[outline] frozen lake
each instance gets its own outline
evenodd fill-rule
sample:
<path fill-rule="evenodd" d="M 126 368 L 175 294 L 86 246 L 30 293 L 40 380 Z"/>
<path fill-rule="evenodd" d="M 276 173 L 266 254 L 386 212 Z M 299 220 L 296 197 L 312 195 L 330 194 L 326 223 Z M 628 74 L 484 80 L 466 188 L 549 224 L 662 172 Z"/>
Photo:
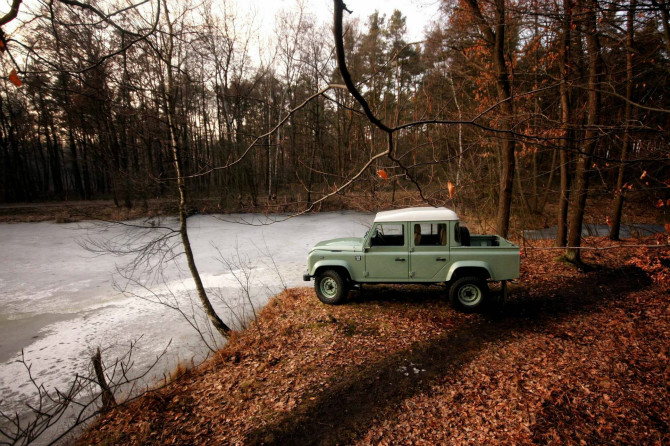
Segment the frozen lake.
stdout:
<path fill-rule="evenodd" d="M 0 408 L 13 413 L 34 394 L 24 367 L 18 362 L 22 349 L 35 377 L 49 389 L 66 387 L 76 372 L 85 373 L 90 365 L 90 357 L 98 346 L 103 350 L 103 360 L 109 363 L 127 350 L 130 343 L 142 337 L 135 351 L 135 367 L 139 370 L 152 362 L 172 339 L 167 360 L 154 375 L 159 378 L 179 361 L 198 363 L 208 353 L 197 333 L 177 312 L 159 304 L 119 292 L 113 282 L 123 282 L 115 269 L 130 261 L 130 256 L 118 257 L 97 255 L 83 248 L 81 243 L 88 238 L 98 241 L 132 235 L 133 229 L 115 226 L 103 231 L 88 224 L 21 223 L 0 225 Z M 235 277 L 246 271 L 250 274 L 250 293 L 257 308 L 265 304 L 269 297 L 282 289 L 282 279 L 287 287 L 302 286 L 308 249 L 316 242 L 328 238 L 364 235 L 374 215 L 354 212 L 330 212 L 300 216 L 268 225 L 239 224 L 230 220 L 259 223 L 268 221 L 263 216 L 245 215 L 219 216 L 196 216 L 189 218 L 189 232 L 198 268 L 215 307 L 226 323 L 235 326 L 240 318 L 250 316 L 249 309 L 239 306 L 244 297 Z M 149 283 L 149 290 L 134 288 L 134 294 L 152 298 L 152 293 L 188 305 L 190 297 L 196 296 L 182 255 L 177 264 L 166 267 L 162 280 Z M 232 261 L 233 265 L 222 263 L 217 257 Z M 165 222 L 175 226 L 174 219 Z M 247 266 L 237 270 L 241 263 Z"/>
<path fill-rule="evenodd" d="M 651 224 L 622 224 L 620 230 L 620 237 L 625 239 L 628 238 L 647 237 L 656 234 L 662 234 L 666 231 L 663 225 Z M 557 235 L 557 226 L 535 230 L 527 230 L 523 231 L 525 238 L 536 240 L 547 239 L 555 239 Z M 600 237 L 605 236 L 609 236 L 610 228 L 608 225 L 589 224 L 584 224 L 582 228 L 582 237 L 591 236 Z"/>

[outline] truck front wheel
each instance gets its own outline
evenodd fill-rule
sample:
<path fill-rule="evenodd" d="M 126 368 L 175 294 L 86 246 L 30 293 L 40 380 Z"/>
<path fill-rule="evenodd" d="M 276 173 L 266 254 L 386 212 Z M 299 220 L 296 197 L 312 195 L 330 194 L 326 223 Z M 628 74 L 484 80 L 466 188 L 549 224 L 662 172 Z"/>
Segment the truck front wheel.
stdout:
<path fill-rule="evenodd" d="M 327 270 L 317 276 L 315 280 L 315 289 L 317 296 L 321 302 L 328 304 L 338 304 L 342 302 L 346 296 L 348 291 L 344 278 L 336 270 Z"/>
<path fill-rule="evenodd" d="M 462 277 L 454 282 L 451 286 L 449 292 L 450 303 L 456 309 L 467 312 L 473 312 L 481 308 L 485 303 L 488 297 L 489 291 L 487 282 L 477 277 Z"/>

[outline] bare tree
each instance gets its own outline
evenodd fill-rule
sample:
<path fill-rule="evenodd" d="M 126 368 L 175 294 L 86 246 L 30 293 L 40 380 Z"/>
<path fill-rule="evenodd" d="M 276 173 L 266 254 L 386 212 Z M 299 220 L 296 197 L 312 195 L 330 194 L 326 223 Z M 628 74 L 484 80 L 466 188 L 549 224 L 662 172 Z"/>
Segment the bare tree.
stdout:
<path fill-rule="evenodd" d="M 187 212 L 186 189 L 177 142 L 175 124 L 175 111 L 176 103 L 174 95 L 176 88 L 174 80 L 174 44 L 176 37 L 170 16 L 166 0 L 162 0 L 165 13 L 167 29 L 165 54 L 158 54 L 164 64 L 165 75 L 163 89 L 163 105 L 167 119 L 169 131 L 169 139 L 179 195 L 179 233 L 190 273 L 195 283 L 197 293 L 206 314 L 215 328 L 222 336 L 227 337 L 231 330 L 222 320 L 215 311 L 208 297 L 196 265 L 187 230 Z"/>
<path fill-rule="evenodd" d="M 632 135 L 631 137 L 632 103 L 632 96 L 634 84 L 633 61 L 634 35 L 634 24 L 637 0 L 630 0 L 629 7 L 627 13 L 626 42 L 626 98 L 624 116 L 624 132 L 621 151 L 621 160 L 618 171 L 617 180 L 615 188 L 615 197 L 614 210 L 609 237 L 613 240 L 619 240 L 621 222 L 624 199 L 624 182 L 625 164 L 630 150 Z"/>
<path fill-rule="evenodd" d="M 563 136 L 560 142 L 560 181 L 559 200 L 557 224 L 557 233 L 555 245 L 562 247 L 567 245 L 567 224 L 569 200 L 570 160 L 570 153 L 573 147 L 573 132 L 571 128 L 572 108 L 569 83 L 571 78 L 571 68 L 573 11 L 574 4 L 572 0 L 564 0 L 563 5 L 559 53 L 561 78 L 560 93 L 561 123 Z"/>
<path fill-rule="evenodd" d="M 483 26 L 482 31 L 487 37 L 487 41 L 491 44 L 495 59 L 498 91 L 500 100 L 496 105 L 504 108 L 507 112 L 503 118 L 503 124 L 500 129 L 490 129 L 501 135 L 503 142 L 503 162 L 500 199 L 498 213 L 498 232 L 505 237 L 509 228 L 509 217 L 514 170 L 514 141 L 510 118 L 512 111 L 510 102 L 511 96 L 510 84 L 507 74 L 503 47 L 504 41 L 505 13 L 504 4 L 497 2 L 496 17 L 497 21 L 496 30 L 497 35 L 490 29 L 486 27 L 476 1 L 471 5 L 473 14 L 478 18 L 478 22 Z M 385 150 L 371 157 L 360 172 L 344 184 L 342 188 L 348 187 L 354 179 L 358 178 L 376 159 L 387 157 L 395 164 L 400 167 L 404 175 L 413 183 L 422 199 L 426 202 L 431 202 L 424 194 L 420 184 L 394 152 L 394 134 L 404 129 L 430 124 L 452 125 L 457 124 L 467 124 L 482 128 L 487 128 L 476 122 L 477 118 L 466 122 L 442 120 L 424 120 L 398 125 L 392 127 L 384 123 L 374 112 L 353 81 L 347 67 L 344 49 L 342 19 L 343 11 L 349 11 L 341 0 L 335 0 L 334 23 L 334 32 L 337 60 L 340 73 L 348 90 L 359 104 L 368 120 L 386 135 L 387 142 Z"/>
<path fill-rule="evenodd" d="M 600 84 L 601 50 L 597 27 L 597 17 L 598 5 L 597 0 L 580 0 L 578 4 L 579 11 L 584 18 L 581 26 L 586 39 L 589 64 L 588 69 L 588 91 L 586 131 L 577 165 L 577 169 L 575 177 L 576 185 L 572 195 L 566 256 L 567 260 L 577 264 L 581 263 L 580 249 L 582 236 L 582 228 L 588 190 L 592 157 L 599 140 L 598 125 L 600 118 Z"/>
<path fill-rule="evenodd" d="M 495 0 L 494 7 L 494 23 L 489 25 L 481 10 L 478 0 L 468 0 L 467 4 L 474 18 L 475 23 L 479 28 L 484 37 L 486 44 L 489 49 L 495 72 L 499 104 L 502 115 L 500 129 L 510 131 L 514 128 L 513 118 L 514 112 L 512 98 L 512 88 L 507 61 L 505 57 L 506 29 L 508 25 L 506 14 L 506 0 Z M 501 144 L 502 163 L 498 209 L 496 226 L 498 234 L 503 237 L 508 236 L 515 168 L 515 139 L 509 134 L 503 134 Z"/>
<path fill-rule="evenodd" d="M 19 362 L 25 367 L 29 385 L 34 389 L 35 396 L 24 402 L 29 411 L 10 413 L 0 411 L 0 445 L 27 445 L 39 439 L 51 445 L 57 443 L 80 429 L 99 414 L 116 405 L 126 404 L 145 393 L 155 384 L 150 379 L 150 375 L 165 356 L 169 343 L 162 352 L 142 370 L 137 370 L 134 355 L 139 340 L 131 342 L 125 353 L 109 364 L 104 364 L 99 347 L 92 356 L 91 366 L 88 372 L 75 375 L 66 388 L 49 389 L 32 373 L 32 365 L 23 354 Z"/>

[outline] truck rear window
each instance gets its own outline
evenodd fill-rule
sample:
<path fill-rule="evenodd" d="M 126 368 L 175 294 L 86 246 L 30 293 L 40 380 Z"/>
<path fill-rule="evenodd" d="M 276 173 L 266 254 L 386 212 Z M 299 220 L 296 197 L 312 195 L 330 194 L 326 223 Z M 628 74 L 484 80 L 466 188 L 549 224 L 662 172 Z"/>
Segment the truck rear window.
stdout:
<path fill-rule="evenodd" d="M 446 245 L 446 223 L 414 223 L 414 246 L 442 246 Z"/>

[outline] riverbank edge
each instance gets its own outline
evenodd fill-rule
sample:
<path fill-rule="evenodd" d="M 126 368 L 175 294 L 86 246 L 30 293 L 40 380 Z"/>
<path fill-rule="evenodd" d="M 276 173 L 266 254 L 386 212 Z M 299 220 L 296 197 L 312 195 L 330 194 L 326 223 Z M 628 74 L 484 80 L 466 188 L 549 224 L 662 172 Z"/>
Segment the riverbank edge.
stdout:
<path fill-rule="evenodd" d="M 129 208 L 117 205 L 111 200 L 92 200 L 58 201 L 27 203 L 0 203 L 0 223 L 43 222 L 68 223 L 90 220 L 119 221 L 174 216 L 178 215 L 177 201 L 165 198 L 141 201 Z M 188 214 L 221 214 L 225 215 L 253 213 L 265 215 L 278 214 L 293 214 L 304 212 L 305 203 L 288 201 L 285 197 L 255 203 L 251 200 L 242 198 L 223 207 L 217 198 L 195 198 L 190 200 Z M 375 196 L 356 194 L 338 195 L 317 205 L 311 212 L 345 211 L 372 212 L 388 209 L 427 205 L 416 194 L 400 193 L 393 195 L 380 191 Z M 670 223 L 670 217 L 663 208 L 657 208 L 643 195 L 638 197 L 631 193 L 625 203 L 622 219 L 625 224 L 661 224 Z M 511 226 L 524 230 L 541 229 L 555 226 L 556 203 L 547 203 L 541 213 L 527 212 L 519 206 L 513 206 Z M 485 232 L 490 232 L 495 219 L 493 214 L 487 215 L 483 207 L 450 201 L 436 204 L 455 209 L 461 218 Z M 600 193 L 589 197 L 585 211 L 584 224 L 605 224 L 612 209 L 613 197 Z"/>
<path fill-rule="evenodd" d="M 586 252 L 585 258 L 594 268 L 586 273 L 554 260 L 555 252 L 538 250 L 524 259 L 521 278 L 506 305 L 483 314 L 464 315 L 447 308 L 443 289 L 387 285 L 352 295 L 346 305 L 333 307 L 319 304 L 310 288 L 292 288 L 271 299 L 253 326 L 233 335 L 229 343 L 208 362 L 189 371 L 173 383 L 104 415 L 80 438 L 78 444 L 315 444 L 383 444 L 409 441 L 499 444 L 545 442 L 599 443 L 606 442 L 663 443 L 669 439 L 670 401 L 667 390 L 669 348 L 664 341 L 670 333 L 670 297 L 666 264 L 670 259 L 667 247 L 657 250 L 646 248 Z M 589 246 L 604 247 L 613 243 L 604 238 L 589 238 Z M 538 242 L 537 248 L 549 247 L 549 242 Z"/>

